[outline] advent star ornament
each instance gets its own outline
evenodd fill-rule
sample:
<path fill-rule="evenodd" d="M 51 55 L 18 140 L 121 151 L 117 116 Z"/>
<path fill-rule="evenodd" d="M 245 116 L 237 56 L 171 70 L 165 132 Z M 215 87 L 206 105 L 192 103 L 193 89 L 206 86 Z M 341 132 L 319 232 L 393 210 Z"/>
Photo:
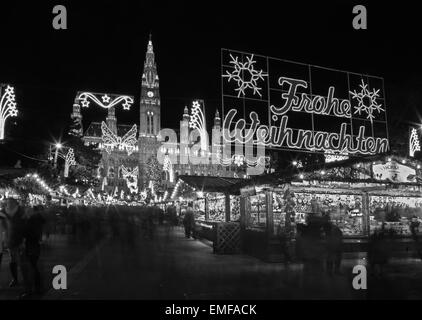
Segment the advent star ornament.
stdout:
<path fill-rule="evenodd" d="M 238 88 L 234 90 L 238 92 L 238 98 L 242 95 L 245 96 L 245 92 L 248 88 L 253 90 L 253 95 L 257 94 L 262 98 L 261 92 L 262 88 L 258 86 L 258 80 L 264 80 L 263 76 L 268 76 L 268 74 L 264 73 L 263 74 L 263 70 L 255 70 L 254 65 L 257 62 L 253 60 L 253 55 L 249 56 L 251 57 L 246 56 L 247 61 L 243 63 L 239 61 L 238 57 L 237 55 L 235 59 L 231 53 L 230 55 L 231 59 L 230 63 L 234 65 L 234 69 L 232 72 L 226 71 L 226 74 L 222 76 L 228 78 L 228 83 L 233 79 L 237 84 Z"/>
<path fill-rule="evenodd" d="M 379 96 L 379 89 L 375 90 L 374 88 L 372 92 L 368 90 L 368 86 L 362 79 L 360 86 L 361 90 L 359 93 L 355 90 L 350 92 L 352 99 L 357 99 L 358 103 L 358 106 L 355 106 L 355 110 L 354 114 L 358 113 L 359 115 L 363 112 L 366 113 L 367 117 L 372 123 L 375 118 L 374 113 L 376 111 L 380 112 L 385 110 L 381 108 L 383 106 L 375 101 Z"/>

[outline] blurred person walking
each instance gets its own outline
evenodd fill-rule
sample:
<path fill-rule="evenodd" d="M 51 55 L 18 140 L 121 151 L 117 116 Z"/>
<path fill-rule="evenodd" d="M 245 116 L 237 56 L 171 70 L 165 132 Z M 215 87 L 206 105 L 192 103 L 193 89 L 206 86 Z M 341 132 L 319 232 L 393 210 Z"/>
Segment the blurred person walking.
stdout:
<path fill-rule="evenodd" d="M 24 244 L 24 249 L 21 253 L 22 271 L 24 282 L 25 292 L 21 295 L 21 299 L 25 299 L 33 294 L 41 294 L 41 275 L 37 265 L 41 252 L 41 245 L 40 243 L 42 239 L 43 226 L 45 223 L 45 219 L 42 214 L 44 208 L 41 206 L 35 206 L 32 210 L 28 210 L 25 215 Z"/>
<path fill-rule="evenodd" d="M 7 198 L 6 201 L 5 212 L 7 229 L 6 234 L 6 246 L 8 250 L 10 256 L 10 260 L 9 267 L 12 279 L 9 285 L 10 287 L 14 287 L 18 285 L 18 267 L 20 263 L 20 252 L 22 248 L 24 234 L 25 222 L 24 218 L 25 212 L 24 208 L 20 206 L 17 200 L 13 198 Z"/>
<path fill-rule="evenodd" d="M 340 274 L 340 269 L 342 257 L 342 242 L 343 236 L 342 232 L 339 227 L 329 222 L 323 226 L 325 235 L 326 247 L 326 269 L 328 274 L 331 275 L 336 274 Z"/>
<path fill-rule="evenodd" d="M 185 237 L 187 238 L 191 238 L 194 234 L 193 235 L 195 224 L 195 220 L 192 203 L 189 203 L 188 208 L 187 206 L 186 212 L 183 218 L 183 223 L 185 231 Z"/>

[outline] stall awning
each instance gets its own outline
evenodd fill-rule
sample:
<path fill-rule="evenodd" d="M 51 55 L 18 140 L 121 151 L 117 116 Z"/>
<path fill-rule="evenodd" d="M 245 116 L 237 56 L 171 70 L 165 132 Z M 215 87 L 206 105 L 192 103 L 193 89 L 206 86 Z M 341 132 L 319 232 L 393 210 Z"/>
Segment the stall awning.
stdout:
<path fill-rule="evenodd" d="M 234 178 L 223 177 L 209 176 L 191 176 L 183 175 L 178 178 L 185 183 L 198 190 L 205 192 L 227 192 L 231 194 L 239 194 L 240 186 L 248 179 Z"/>

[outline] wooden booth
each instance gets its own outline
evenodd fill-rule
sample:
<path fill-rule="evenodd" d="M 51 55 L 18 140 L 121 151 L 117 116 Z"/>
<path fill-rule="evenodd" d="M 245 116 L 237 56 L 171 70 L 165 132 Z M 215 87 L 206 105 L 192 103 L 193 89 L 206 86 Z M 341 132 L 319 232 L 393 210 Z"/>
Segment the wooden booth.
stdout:
<path fill-rule="evenodd" d="M 240 203 L 239 188 L 236 188 L 239 182 L 243 182 L 243 179 L 203 176 L 180 176 L 172 197 L 174 199 L 185 205 L 192 201 L 195 214 L 195 237 L 211 242 L 215 253 L 236 253 L 240 252 Z"/>
<path fill-rule="evenodd" d="M 422 177 L 421 162 L 396 156 L 375 156 L 361 160 L 348 160 L 309 169 L 299 169 L 292 173 L 285 172 L 265 177 L 257 177 L 241 188 L 240 208 L 241 214 L 242 252 L 270 261 L 277 261 L 281 259 L 280 245 L 277 236 L 279 224 L 282 228 L 288 221 L 293 228 L 292 243 L 295 242 L 296 230 L 295 226 L 300 223 L 306 223 L 314 217 L 325 217 L 340 228 L 343 234 L 344 251 L 365 251 L 369 236 L 377 230 L 383 229 L 389 232 L 396 241 L 393 249 L 402 250 L 411 242 L 411 231 L 420 232 L 418 227 L 422 220 Z"/>

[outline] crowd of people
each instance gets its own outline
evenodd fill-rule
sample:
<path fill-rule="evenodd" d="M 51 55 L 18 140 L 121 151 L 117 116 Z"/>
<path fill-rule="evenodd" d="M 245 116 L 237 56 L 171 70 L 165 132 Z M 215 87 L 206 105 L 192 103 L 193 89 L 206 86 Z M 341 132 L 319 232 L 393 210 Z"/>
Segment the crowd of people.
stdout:
<path fill-rule="evenodd" d="M 40 242 L 42 235 L 42 231 L 45 220 L 41 213 L 42 207 L 36 206 L 30 210 L 26 210 L 22 205 L 21 207 L 16 199 L 10 198 L 5 201 L 3 213 L 0 216 L 0 237 L 1 242 L 0 263 L 7 248 L 10 258 L 9 266 L 11 277 L 10 287 L 18 286 L 18 266 L 21 270 L 25 290 L 21 297 L 24 298 L 30 294 L 41 294 L 41 279 L 37 264 L 40 256 Z"/>
<path fill-rule="evenodd" d="M 57 235 L 66 234 L 66 238 L 83 244 L 92 245 L 107 235 L 117 242 L 121 242 L 124 248 L 133 246 L 137 237 L 153 241 L 156 225 L 163 226 L 167 240 L 175 226 L 183 225 L 185 237 L 196 239 L 195 214 L 192 203 L 178 210 L 175 205 L 170 205 L 164 210 L 156 206 L 133 207 L 105 206 L 107 207 L 65 206 L 46 207 L 40 206 L 27 207 L 22 205 L 15 199 L 9 197 L 0 206 L 0 267 L 5 254 L 9 255 L 10 288 L 20 285 L 19 269 L 24 289 L 21 298 L 42 293 L 42 283 L 38 263 L 41 254 L 42 242 L 47 243 Z M 309 220 L 306 224 L 298 224 L 294 226 L 290 223 L 279 224 L 277 233 L 282 254 L 286 263 L 294 261 L 303 263 L 305 269 L 313 273 L 325 270 L 329 275 L 340 274 L 344 246 L 342 230 L 325 218 Z M 367 249 L 368 266 L 373 273 L 381 275 L 384 267 L 388 262 L 392 251 L 389 245 L 393 236 L 392 231 L 384 228 L 373 233 L 369 238 Z M 411 227 L 411 231 L 416 254 L 422 259 L 422 248 L 418 235 L 419 224 L 415 222 Z"/>
<path fill-rule="evenodd" d="M 283 258 L 286 263 L 292 262 L 294 256 L 297 261 L 303 262 L 305 269 L 314 272 L 322 272 L 324 268 L 329 275 L 340 274 L 344 248 L 343 234 L 340 228 L 331 222 L 328 217 L 315 218 L 308 220 L 306 224 L 297 224 L 294 228 L 290 223 L 280 224 L 278 227 L 277 233 Z M 391 257 L 394 253 L 393 245 L 396 237 L 394 230 L 386 228 L 384 224 L 382 229 L 374 231 L 369 237 L 365 250 L 367 254 L 367 260 L 370 273 L 374 276 L 379 277 L 383 275 L 383 269 L 389 262 Z M 422 259 L 422 244 L 418 236 L 419 223 L 415 222 L 411 227 L 412 240 L 410 249 L 418 259 Z"/>

